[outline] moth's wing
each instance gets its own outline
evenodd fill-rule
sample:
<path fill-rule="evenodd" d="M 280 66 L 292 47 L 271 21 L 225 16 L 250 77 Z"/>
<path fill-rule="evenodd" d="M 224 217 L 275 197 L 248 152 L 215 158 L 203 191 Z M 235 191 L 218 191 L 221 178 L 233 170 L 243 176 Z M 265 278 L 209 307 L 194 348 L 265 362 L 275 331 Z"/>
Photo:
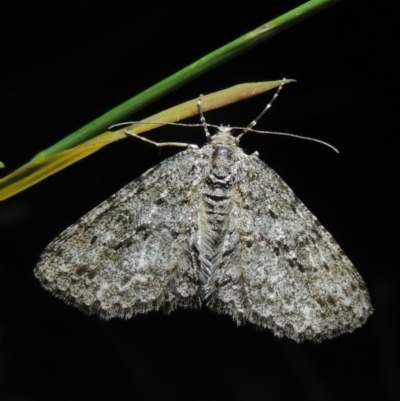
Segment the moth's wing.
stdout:
<path fill-rule="evenodd" d="M 42 254 L 34 273 L 43 285 L 57 296 L 89 313 L 96 313 L 105 318 L 118 317 L 130 318 L 133 314 L 160 309 L 169 311 L 179 306 L 199 306 L 199 280 L 197 274 L 196 260 L 188 245 L 188 239 L 196 212 L 196 204 L 192 199 L 198 199 L 196 183 L 200 176 L 201 162 L 198 149 L 188 149 L 163 162 L 123 188 L 110 198 L 88 213 L 49 244 Z"/>
<path fill-rule="evenodd" d="M 337 243 L 279 176 L 255 155 L 249 156 L 242 153 L 243 167 L 238 182 L 238 189 L 222 263 L 214 279 L 214 291 L 208 305 L 217 312 L 231 314 L 238 323 L 249 321 L 258 326 L 271 329 L 276 336 L 286 336 L 298 341 L 309 339 L 316 341 L 336 336 L 344 332 L 350 332 L 363 324 L 372 311 L 369 295 L 363 280 Z"/>

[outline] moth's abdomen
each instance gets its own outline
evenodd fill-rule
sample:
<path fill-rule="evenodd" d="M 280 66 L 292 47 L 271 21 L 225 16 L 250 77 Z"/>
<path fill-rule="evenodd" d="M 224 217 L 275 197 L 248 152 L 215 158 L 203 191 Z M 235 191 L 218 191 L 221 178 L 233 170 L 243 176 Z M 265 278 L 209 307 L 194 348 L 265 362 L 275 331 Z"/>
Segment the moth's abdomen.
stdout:
<path fill-rule="evenodd" d="M 224 246 L 230 224 L 231 215 L 236 178 L 234 172 L 234 159 L 231 146 L 219 146 L 213 148 L 211 155 L 211 162 L 208 167 L 204 172 L 204 176 L 201 201 L 201 205 L 199 209 L 199 252 L 202 271 L 202 280 L 205 285 L 209 284 L 215 270 L 219 267 L 224 251 Z"/>

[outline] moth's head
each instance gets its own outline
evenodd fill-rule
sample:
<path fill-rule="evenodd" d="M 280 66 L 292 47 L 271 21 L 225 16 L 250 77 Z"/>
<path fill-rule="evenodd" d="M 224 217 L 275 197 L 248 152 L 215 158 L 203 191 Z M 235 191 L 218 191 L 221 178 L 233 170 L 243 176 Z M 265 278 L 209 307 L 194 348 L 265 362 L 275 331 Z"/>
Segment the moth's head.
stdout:
<path fill-rule="evenodd" d="M 237 138 L 232 135 L 232 128 L 228 126 L 222 126 L 218 127 L 218 131 L 211 137 L 211 143 L 214 144 L 218 144 L 230 146 L 234 146 L 238 144 L 238 142 Z"/>

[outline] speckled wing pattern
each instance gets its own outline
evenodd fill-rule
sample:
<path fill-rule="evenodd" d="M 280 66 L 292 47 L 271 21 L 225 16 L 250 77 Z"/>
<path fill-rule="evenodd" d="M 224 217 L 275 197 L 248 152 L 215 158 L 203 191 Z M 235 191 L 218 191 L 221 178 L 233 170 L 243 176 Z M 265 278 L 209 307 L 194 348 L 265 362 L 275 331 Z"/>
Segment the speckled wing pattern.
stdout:
<path fill-rule="evenodd" d="M 135 314 L 160 309 L 168 312 L 178 307 L 197 307 L 204 304 L 214 311 L 231 315 L 239 325 L 248 321 L 259 327 L 271 329 L 275 335 L 288 337 L 297 341 L 310 340 L 318 341 L 352 331 L 363 324 L 372 311 L 367 289 L 361 277 L 335 241 L 278 175 L 255 155 L 248 156 L 244 153 L 227 127 L 222 127 L 202 149 L 189 149 L 161 163 L 122 189 L 89 213 L 54 240 L 43 253 L 35 271 L 42 284 L 56 295 L 90 313 L 96 313 L 105 318 L 118 317 L 128 318 Z"/>
<path fill-rule="evenodd" d="M 279 337 L 286 336 L 297 341 L 309 340 L 318 341 L 352 331 L 363 324 L 372 311 L 368 291 L 360 275 L 336 242 L 315 217 L 302 203 L 278 175 L 255 155 L 249 156 L 240 151 L 238 155 L 243 167 L 237 186 L 238 201 L 233 207 L 231 224 L 226 243 L 234 244 L 233 249 L 228 251 L 215 275 L 210 307 L 218 312 L 230 314 L 240 324 L 249 321 L 262 328 L 269 328 Z"/>
<path fill-rule="evenodd" d="M 161 309 L 168 312 L 179 306 L 197 306 L 200 301 L 199 279 L 187 245 L 187 241 L 196 211 L 197 188 L 196 183 L 200 176 L 198 150 L 189 148 L 151 169 L 88 213 L 49 244 L 43 253 L 34 273 L 44 286 L 57 296 L 89 313 L 96 313 L 105 318 L 119 317 L 128 318 L 134 314 Z M 179 198 L 172 195 L 178 192 Z"/>

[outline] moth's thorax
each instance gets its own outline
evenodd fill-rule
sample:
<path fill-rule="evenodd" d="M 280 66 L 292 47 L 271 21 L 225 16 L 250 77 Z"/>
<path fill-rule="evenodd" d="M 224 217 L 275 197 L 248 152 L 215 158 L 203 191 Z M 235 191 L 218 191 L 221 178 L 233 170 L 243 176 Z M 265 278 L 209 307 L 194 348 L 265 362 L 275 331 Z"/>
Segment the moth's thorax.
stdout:
<path fill-rule="evenodd" d="M 211 181 L 222 184 L 224 183 L 228 184 L 235 169 L 238 160 L 237 155 L 241 150 L 238 145 L 237 139 L 230 133 L 231 128 L 222 126 L 219 129 L 218 133 L 211 137 L 209 144 L 207 145 L 208 149 L 206 153 L 210 159 L 208 168 L 206 174 L 208 174 Z"/>
<path fill-rule="evenodd" d="M 238 163 L 240 158 L 240 154 L 244 153 L 238 145 L 238 140 L 231 133 L 231 128 L 229 127 L 221 126 L 216 134 L 211 137 L 208 144 L 203 149 L 203 155 L 207 158 L 206 167 L 203 171 L 205 178 L 205 182 L 213 186 L 213 184 L 219 186 L 226 184 L 228 186 L 233 185 L 238 168 Z"/>

